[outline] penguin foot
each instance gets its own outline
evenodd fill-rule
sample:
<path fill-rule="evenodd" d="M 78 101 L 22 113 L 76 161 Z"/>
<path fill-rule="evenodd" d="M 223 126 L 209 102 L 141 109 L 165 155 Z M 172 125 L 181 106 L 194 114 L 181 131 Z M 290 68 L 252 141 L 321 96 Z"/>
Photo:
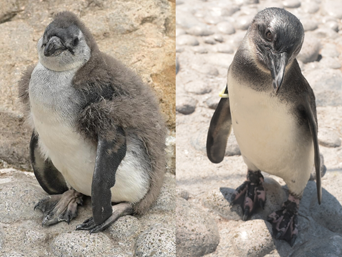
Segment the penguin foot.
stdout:
<path fill-rule="evenodd" d="M 105 230 L 119 218 L 123 216 L 132 214 L 133 212 L 132 204 L 128 203 L 120 203 L 118 204 L 117 204 L 112 207 L 113 211 L 111 216 L 99 224 L 96 223 L 94 217 L 92 217 L 86 220 L 81 224 L 76 226 L 76 230 L 89 230 L 90 233 L 96 233 Z"/>
<path fill-rule="evenodd" d="M 43 212 L 44 216 L 42 223 L 43 226 L 48 226 L 53 225 L 62 221 L 64 221 L 68 223 L 77 216 L 77 206 L 82 205 L 83 201 L 83 195 L 80 193 L 75 191 L 74 189 L 70 189 L 62 194 L 49 196 L 41 200 L 35 205 L 34 209 L 37 209 Z"/>
<path fill-rule="evenodd" d="M 248 170 L 247 177 L 246 181 L 242 185 L 237 188 L 231 198 L 231 206 L 238 203 L 241 205 L 243 212 L 243 220 L 246 221 L 253 213 L 258 207 L 262 207 L 264 210 L 265 201 L 266 197 L 264 188 L 261 184 L 264 182 L 264 178 L 260 171 L 254 171 Z"/>
<path fill-rule="evenodd" d="M 287 241 L 292 247 L 294 244 L 298 234 L 298 217 L 299 199 L 296 199 L 294 196 L 290 195 L 287 201 L 283 205 L 281 209 L 270 214 L 267 219 L 272 225 L 273 236 L 277 239 L 281 239 Z"/>

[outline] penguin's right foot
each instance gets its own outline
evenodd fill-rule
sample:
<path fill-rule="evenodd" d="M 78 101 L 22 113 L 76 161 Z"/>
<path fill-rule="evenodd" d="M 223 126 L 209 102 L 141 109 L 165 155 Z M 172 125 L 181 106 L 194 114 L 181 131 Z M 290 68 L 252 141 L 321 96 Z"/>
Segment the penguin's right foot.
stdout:
<path fill-rule="evenodd" d="M 264 178 L 260 171 L 254 171 L 248 170 L 246 181 L 242 185 L 237 188 L 231 198 L 231 205 L 238 204 L 238 202 L 241 206 L 243 211 L 243 220 L 246 221 L 253 213 L 258 207 L 264 208 L 266 196 L 265 191 L 263 186 Z"/>
<path fill-rule="evenodd" d="M 51 195 L 41 200 L 35 205 L 34 209 L 37 209 L 43 212 L 44 216 L 42 223 L 43 226 L 48 226 L 53 225 L 62 221 L 64 221 L 68 223 L 77 216 L 77 206 L 82 205 L 83 201 L 83 195 L 73 189 L 71 189 L 61 194 L 55 195 Z"/>

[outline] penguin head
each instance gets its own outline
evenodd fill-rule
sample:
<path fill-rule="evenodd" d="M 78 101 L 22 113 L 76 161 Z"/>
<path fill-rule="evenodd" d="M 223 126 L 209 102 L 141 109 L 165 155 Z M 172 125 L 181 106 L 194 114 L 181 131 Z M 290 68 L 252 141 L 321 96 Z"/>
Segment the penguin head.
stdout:
<path fill-rule="evenodd" d="M 277 93 L 283 81 L 286 66 L 291 64 L 301 50 L 304 38 L 304 30 L 302 24 L 294 15 L 283 9 L 277 8 L 267 8 L 256 15 L 248 31 L 248 36 L 252 41 L 252 45 L 256 46 L 253 50 L 256 55 L 257 64 L 263 68 L 270 71 L 272 76 L 274 91 Z"/>
<path fill-rule="evenodd" d="M 46 28 L 42 38 L 39 39 L 37 46 L 38 53 L 40 62 L 48 69 L 56 71 L 66 71 L 80 68 L 90 59 L 92 50 L 96 49 L 96 44 L 90 33 L 73 13 L 69 12 L 63 12 L 56 15 L 53 21 Z"/>

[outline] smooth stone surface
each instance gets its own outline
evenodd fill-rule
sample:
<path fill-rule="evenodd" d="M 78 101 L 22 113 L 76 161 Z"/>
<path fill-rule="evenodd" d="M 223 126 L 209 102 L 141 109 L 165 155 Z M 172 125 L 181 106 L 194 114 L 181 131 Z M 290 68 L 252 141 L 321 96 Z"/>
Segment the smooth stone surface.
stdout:
<path fill-rule="evenodd" d="M 176 41 L 177 45 L 184 45 L 195 46 L 199 45 L 199 43 L 197 39 L 196 38 L 196 37 L 189 35 L 182 35 L 178 37 L 177 37 Z"/>
<path fill-rule="evenodd" d="M 233 24 L 229 22 L 223 21 L 225 22 L 221 22 L 217 24 L 217 27 L 218 31 L 224 34 L 230 35 L 235 33 L 235 29 Z"/>
<path fill-rule="evenodd" d="M 194 112 L 198 101 L 195 99 L 189 96 L 177 96 L 176 103 L 176 111 L 183 114 L 190 114 Z"/>
<path fill-rule="evenodd" d="M 316 38 L 308 35 L 306 35 L 304 39 L 304 43 L 303 44 L 302 49 L 299 54 L 298 53 L 297 59 L 303 62 L 303 63 L 307 63 L 316 61 L 320 50 L 321 49 L 321 45 L 320 41 Z"/>
<path fill-rule="evenodd" d="M 157 224 L 144 232 L 140 234 L 137 240 L 135 250 L 135 256 L 138 257 L 158 256 L 163 257 L 176 256 L 175 232 L 174 228 L 169 226 L 166 224 Z"/>
<path fill-rule="evenodd" d="M 234 244 L 236 248 L 239 255 L 242 256 L 249 256 L 262 257 L 269 253 L 276 248 L 273 239 L 271 235 L 272 228 L 271 224 L 265 221 L 261 220 L 256 220 L 254 221 L 247 221 L 242 223 L 235 229 L 233 238 Z"/>
<path fill-rule="evenodd" d="M 216 66 L 216 65 L 219 66 L 226 68 L 230 68 L 229 67 L 233 59 L 233 55 L 221 53 L 215 53 L 217 54 L 212 53 L 214 54 L 207 54 L 204 58 L 206 62 Z"/>
<path fill-rule="evenodd" d="M 324 1 L 323 5 L 322 3 L 323 8 L 328 15 L 334 18 L 342 19 L 342 2 L 338 1 L 330 0 L 326 0 L 328 1 Z"/>
<path fill-rule="evenodd" d="M 177 246 L 177 256 L 202 256 L 210 253 L 214 251 L 219 243 L 220 238 L 217 226 L 215 220 L 212 215 L 192 205 L 182 198 L 177 198 L 177 208 L 176 206 L 177 224 L 176 238 Z"/>
<path fill-rule="evenodd" d="M 215 41 L 220 42 L 220 43 L 224 42 L 224 39 L 221 35 L 215 34 L 213 37 Z"/>
<path fill-rule="evenodd" d="M 141 227 L 141 224 L 139 220 L 135 217 L 130 215 L 126 215 L 126 216 L 121 217 L 112 225 L 108 228 L 108 231 L 111 237 L 116 240 L 120 240 L 124 241 L 129 239 L 134 238 L 139 235 Z"/>
<path fill-rule="evenodd" d="M 301 2 L 298 0 L 284 0 L 286 1 L 282 1 L 282 3 L 285 9 L 286 8 L 297 8 L 301 6 Z"/>
<path fill-rule="evenodd" d="M 191 65 L 191 68 L 201 73 L 212 76 L 217 76 L 219 74 L 218 69 L 213 66 L 208 64 L 195 63 Z"/>
<path fill-rule="evenodd" d="M 213 34 L 214 34 L 214 32 L 206 28 L 204 28 L 200 26 L 195 26 L 191 27 L 191 28 L 187 30 L 187 33 L 194 36 L 209 36 Z"/>
<path fill-rule="evenodd" d="M 335 33 L 337 32 L 327 27 L 323 27 L 321 28 L 320 28 L 314 31 L 314 35 L 318 38 L 324 39 L 325 38 L 329 38 L 334 39 L 338 38 L 338 33 Z"/>
<path fill-rule="evenodd" d="M 341 69 L 341 65 L 339 59 L 337 58 L 325 57 L 327 58 L 323 58 L 319 63 L 322 68 Z"/>
<path fill-rule="evenodd" d="M 328 43 L 327 45 L 326 43 L 321 51 L 321 55 L 324 57 L 339 57 L 340 54 L 335 44 L 330 44 Z"/>
<path fill-rule="evenodd" d="M 232 46 L 228 44 L 219 44 L 221 45 L 216 45 L 214 49 L 214 51 L 218 52 L 219 53 L 233 54 L 234 52 L 234 50 Z"/>
<path fill-rule="evenodd" d="M 335 21 L 329 21 L 325 23 L 326 26 L 336 32 L 340 31 L 339 30 L 339 26 L 337 22 Z"/>
<path fill-rule="evenodd" d="M 313 2 L 305 2 L 301 4 L 301 7 L 304 12 L 311 14 L 315 13 L 319 11 L 319 5 L 317 3 Z"/>
<path fill-rule="evenodd" d="M 217 95 L 212 95 L 214 96 L 210 96 L 205 102 L 208 107 L 209 108 L 215 110 L 219 102 Z"/>
<path fill-rule="evenodd" d="M 204 54 L 208 53 L 208 49 L 206 47 L 199 45 L 201 46 L 198 46 L 192 47 L 192 50 L 196 53 L 200 54 Z"/>
<path fill-rule="evenodd" d="M 204 21 L 208 24 L 215 25 L 221 22 L 222 20 L 223 22 L 223 18 L 219 16 L 206 15 L 204 18 Z"/>
<path fill-rule="evenodd" d="M 304 28 L 304 31 L 313 31 L 317 29 L 318 27 L 318 26 L 317 22 L 312 20 L 313 19 L 302 19 L 300 20 Z"/>
<path fill-rule="evenodd" d="M 236 29 L 241 30 L 247 30 L 250 25 L 251 24 L 254 17 L 255 16 L 242 16 L 237 18 L 234 24 Z"/>
<path fill-rule="evenodd" d="M 340 147 L 341 145 L 341 140 L 339 136 L 335 131 L 329 130 L 325 128 L 321 128 L 318 132 L 318 140 L 320 145 L 327 147 Z"/>
<path fill-rule="evenodd" d="M 211 38 L 206 38 L 204 39 L 204 43 L 212 45 L 215 45 L 216 44 L 216 40 L 215 39 L 210 37 Z"/>
<path fill-rule="evenodd" d="M 209 88 L 207 82 L 200 80 L 198 81 L 191 81 L 184 85 L 184 88 L 186 92 L 195 94 L 200 95 L 206 94 L 210 92 L 211 92 L 211 88 Z"/>

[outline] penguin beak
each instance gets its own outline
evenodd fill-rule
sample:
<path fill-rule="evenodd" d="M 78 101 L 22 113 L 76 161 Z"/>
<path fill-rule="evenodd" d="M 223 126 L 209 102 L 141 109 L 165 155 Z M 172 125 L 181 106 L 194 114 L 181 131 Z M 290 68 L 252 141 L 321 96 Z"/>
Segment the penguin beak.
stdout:
<path fill-rule="evenodd" d="M 276 95 L 283 81 L 286 65 L 287 67 L 288 59 L 287 54 L 286 52 L 280 53 L 273 53 L 269 52 L 268 55 L 268 65 L 270 69 L 273 80 L 273 85 Z"/>
<path fill-rule="evenodd" d="M 60 54 L 62 52 L 67 49 L 63 44 L 61 41 L 61 39 L 55 36 L 52 36 L 49 41 L 46 45 L 44 51 L 44 55 L 47 57 L 52 56 L 56 56 Z"/>

